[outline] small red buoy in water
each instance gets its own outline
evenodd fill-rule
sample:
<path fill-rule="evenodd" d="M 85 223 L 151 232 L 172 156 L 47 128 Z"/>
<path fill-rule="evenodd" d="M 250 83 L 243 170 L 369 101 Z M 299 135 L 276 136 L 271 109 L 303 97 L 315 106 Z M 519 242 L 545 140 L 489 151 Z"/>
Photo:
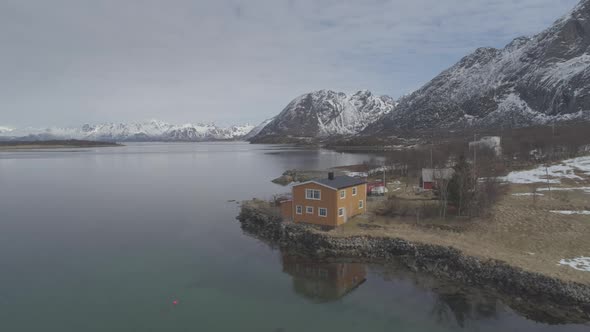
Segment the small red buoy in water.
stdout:
<path fill-rule="evenodd" d="M 173 300 L 172 303 L 173 305 L 177 305 L 179 303 L 178 300 Z"/>

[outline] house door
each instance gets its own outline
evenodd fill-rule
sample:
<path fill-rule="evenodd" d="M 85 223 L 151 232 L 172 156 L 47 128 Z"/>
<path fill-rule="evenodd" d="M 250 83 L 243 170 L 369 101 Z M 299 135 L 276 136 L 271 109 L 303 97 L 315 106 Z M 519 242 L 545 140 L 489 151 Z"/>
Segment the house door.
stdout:
<path fill-rule="evenodd" d="M 344 223 L 347 223 L 348 219 L 347 209 L 345 208 L 343 208 L 343 215 Z"/>

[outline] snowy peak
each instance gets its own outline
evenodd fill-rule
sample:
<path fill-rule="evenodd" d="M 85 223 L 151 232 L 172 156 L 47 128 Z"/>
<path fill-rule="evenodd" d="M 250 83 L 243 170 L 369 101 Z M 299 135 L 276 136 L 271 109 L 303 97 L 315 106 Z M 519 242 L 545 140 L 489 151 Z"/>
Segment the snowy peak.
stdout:
<path fill-rule="evenodd" d="M 0 126 L 0 135 L 9 133 L 14 130 L 12 128 Z"/>
<path fill-rule="evenodd" d="M 105 123 L 93 125 L 86 124 L 78 128 L 46 128 L 42 129 L 34 128 L 15 129 L 3 131 L 0 126 L 0 138 L 24 138 L 33 140 L 40 139 L 78 139 L 122 142 L 127 141 L 199 141 L 222 140 L 235 140 L 240 139 L 249 133 L 255 126 L 245 125 L 226 127 L 219 127 L 213 124 L 190 124 L 176 125 L 156 120 L 146 122 L 128 123 Z"/>
<path fill-rule="evenodd" d="M 328 90 L 320 90 L 299 96 L 289 103 L 282 112 L 260 130 L 251 140 L 257 142 L 268 142 L 289 137 L 294 139 L 303 138 L 308 139 L 325 138 L 333 136 L 343 136 L 356 134 L 366 128 L 369 124 L 395 109 L 395 103 L 392 98 L 385 96 L 375 96 L 369 91 L 363 90 L 351 95 L 345 93 Z"/>
<path fill-rule="evenodd" d="M 271 118 L 266 120 L 261 123 L 248 132 L 243 138 L 245 140 L 249 140 L 257 135 L 270 123 L 276 118 L 274 117 Z"/>

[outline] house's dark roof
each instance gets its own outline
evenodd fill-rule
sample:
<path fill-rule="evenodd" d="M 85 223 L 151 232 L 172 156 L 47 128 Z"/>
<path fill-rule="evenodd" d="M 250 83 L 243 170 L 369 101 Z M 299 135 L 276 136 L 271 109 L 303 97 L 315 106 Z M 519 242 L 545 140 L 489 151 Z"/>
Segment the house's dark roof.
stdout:
<path fill-rule="evenodd" d="M 366 180 L 359 178 L 355 178 L 347 176 L 337 176 L 332 180 L 327 178 L 313 181 L 333 188 L 340 189 L 358 185 L 365 184 Z"/>

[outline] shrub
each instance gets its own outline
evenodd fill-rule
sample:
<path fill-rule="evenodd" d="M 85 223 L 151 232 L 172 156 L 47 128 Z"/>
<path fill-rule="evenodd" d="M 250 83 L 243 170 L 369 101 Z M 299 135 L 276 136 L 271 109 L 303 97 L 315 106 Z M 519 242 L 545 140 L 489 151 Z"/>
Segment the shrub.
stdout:
<path fill-rule="evenodd" d="M 379 215 L 391 217 L 408 217 L 431 218 L 435 218 L 439 216 L 439 211 L 438 206 L 431 201 L 417 200 L 411 200 L 401 199 L 392 195 L 377 212 Z"/>

